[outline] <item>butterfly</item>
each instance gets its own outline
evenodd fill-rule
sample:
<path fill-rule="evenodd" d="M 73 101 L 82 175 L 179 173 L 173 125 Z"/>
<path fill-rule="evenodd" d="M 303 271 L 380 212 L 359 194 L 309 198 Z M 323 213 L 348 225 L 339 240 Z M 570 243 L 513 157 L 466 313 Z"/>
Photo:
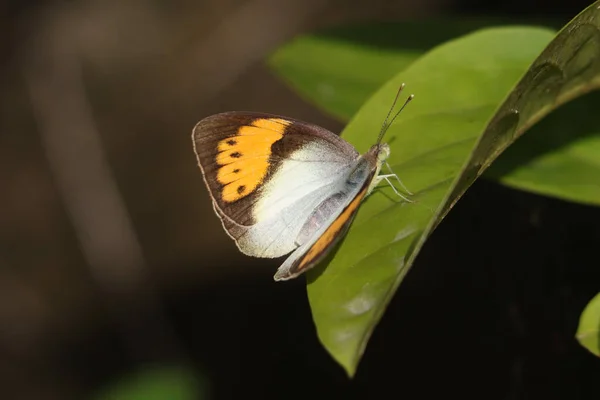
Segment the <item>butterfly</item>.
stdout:
<path fill-rule="evenodd" d="M 274 258 L 290 254 L 273 276 L 277 282 L 297 277 L 317 264 L 345 234 L 356 214 L 360 204 L 382 180 L 386 180 L 400 197 L 409 202 L 389 180 L 394 177 L 410 195 L 396 174 L 379 174 L 390 153 L 389 145 L 381 141 L 387 129 L 414 96 L 410 96 L 388 124 L 389 117 L 405 84 L 402 84 L 386 117 L 377 141 L 363 156 L 349 143 L 335 134 L 319 126 L 291 118 L 256 112 L 226 112 L 210 116 L 197 123 L 192 132 L 193 148 L 215 211 L 228 235 L 233 239 L 241 252 L 253 257 Z"/>

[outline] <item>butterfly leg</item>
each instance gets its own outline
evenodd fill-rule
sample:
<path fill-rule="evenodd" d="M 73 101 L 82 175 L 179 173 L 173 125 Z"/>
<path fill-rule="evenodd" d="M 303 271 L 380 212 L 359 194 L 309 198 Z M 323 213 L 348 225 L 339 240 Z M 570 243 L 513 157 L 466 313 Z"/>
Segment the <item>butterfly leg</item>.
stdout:
<path fill-rule="evenodd" d="M 398 196 L 407 202 L 411 202 L 409 203 L 415 202 L 398 191 L 397 189 L 391 181 L 390 178 L 394 177 L 398 179 L 397 175 L 393 174 L 387 174 L 385 175 L 380 175 L 375 178 L 375 181 L 376 185 L 375 186 L 379 183 L 384 180 L 390 185 L 397 196 Z"/>
<path fill-rule="evenodd" d="M 395 177 L 403 189 L 404 190 L 410 195 L 414 195 L 411 191 L 407 189 L 407 188 L 400 179 L 397 174 L 394 173 L 389 163 L 385 162 L 386 166 L 390 172 L 391 173 L 387 176 L 391 177 L 391 176 Z"/>
<path fill-rule="evenodd" d="M 399 182 L 401 186 L 409 195 L 413 195 L 413 193 L 409 191 L 397 175 L 393 171 L 387 162 L 385 163 L 391 174 L 381 174 L 374 178 L 372 186 L 373 188 L 377 186 L 381 181 L 385 180 L 392 188 L 396 195 L 408 202 L 415 202 L 410 199 L 398 191 L 398 190 L 392 182 L 390 178 L 395 178 Z"/>

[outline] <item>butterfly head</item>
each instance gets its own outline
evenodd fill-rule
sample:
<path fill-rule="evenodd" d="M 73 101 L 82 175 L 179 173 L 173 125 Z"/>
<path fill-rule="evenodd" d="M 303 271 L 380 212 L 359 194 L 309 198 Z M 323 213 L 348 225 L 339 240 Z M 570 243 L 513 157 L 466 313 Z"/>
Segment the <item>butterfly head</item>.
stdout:
<path fill-rule="evenodd" d="M 367 159 L 371 166 L 375 171 L 375 176 L 377 176 L 383 164 L 386 162 L 390 155 L 390 146 L 386 143 L 377 143 L 371 147 L 364 157 Z"/>
<path fill-rule="evenodd" d="M 386 161 L 389 158 L 390 154 L 390 148 L 388 144 L 386 143 L 379 143 L 374 146 L 377 158 L 378 163 L 382 163 Z"/>
<path fill-rule="evenodd" d="M 386 143 L 378 143 L 373 145 L 365 155 L 364 157 L 371 161 L 369 161 L 373 167 L 379 167 L 386 162 L 390 155 L 391 151 L 389 145 Z"/>

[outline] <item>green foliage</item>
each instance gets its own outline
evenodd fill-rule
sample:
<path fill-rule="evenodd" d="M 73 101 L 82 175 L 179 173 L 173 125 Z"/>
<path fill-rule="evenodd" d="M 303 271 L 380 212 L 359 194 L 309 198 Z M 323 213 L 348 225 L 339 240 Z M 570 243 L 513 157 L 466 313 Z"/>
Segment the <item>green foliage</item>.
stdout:
<path fill-rule="evenodd" d="M 343 121 L 348 121 L 371 95 L 385 83 L 430 49 L 447 41 L 482 28 L 498 25 L 515 24 L 514 20 L 463 18 L 459 19 L 444 19 L 363 24 L 338 27 L 300 36 L 276 51 L 267 61 L 273 70 L 302 96 L 327 112 Z M 554 22 L 544 21 L 544 26 L 560 28 L 561 24 Z"/>
<path fill-rule="evenodd" d="M 144 369 L 124 378 L 107 387 L 94 397 L 95 400 L 162 400 L 166 399 L 173 400 L 200 400 L 207 397 L 206 384 L 196 376 L 189 370 L 179 367 L 170 367 L 164 366 Z"/>
<path fill-rule="evenodd" d="M 348 121 L 374 92 L 393 76 L 407 67 L 432 47 L 448 39 L 487 25 L 497 24 L 501 21 L 479 19 L 475 20 L 441 20 L 418 22 L 374 24 L 337 28 L 300 37 L 277 51 L 269 61 L 272 68 L 304 97 L 324 110 L 344 121 Z M 590 97 L 578 101 L 576 105 L 557 110 L 548 119 L 532 129 L 525 139 L 519 141 L 494 163 L 484 176 L 514 188 L 585 204 L 600 205 L 600 187 L 593 178 L 600 172 L 600 163 L 596 155 L 600 153 L 600 125 L 595 118 L 589 118 L 600 106 L 599 96 Z M 545 22 L 550 27 L 556 23 Z"/>
<path fill-rule="evenodd" d="M 576 336 L 581 345 L 587 349 L 592 353 L 600 357 L 600 292 L 590 301 L 581 315 L 579 325 Z"/>
<path fill-rule="evenodd" d="M 394 69 L 398 72 L 371 96 L 354 115 L 341 135 L 363 153 L 373 143 L 398 87 L 403 81 L 416 98 L 390 128 L 384 140 L 391 145 L 391 167 L 415 195 L 415 203 L 400 202 L 387 187 L 375 192 L 363 204 L 352 227 L 336 253 L 308 275 L 308 294 L 319 338 L 325 347 L 349 374 L 353 375 L 372 332 L 427 238 L 465 191 L 507 147 L 540 120 L 563 104 L 600 86 L 600 2 L 596 2 L 574 19 L 556 35 L 550 29 L 516 26 L 481 30 L 440 45 L 417 58 L 418 54 L 383 46 L 372 48 L 359 43 L 336 41 L 324 36 L 322 43 L 314 34 L 309 42 L 297 41 L 276 53 L 270 64 L 310 98 L 336 115 L 346 117 L 353 113 L 354 101 L 373 89 L 380 66 L 388 62 L 389 69 L 381 69 L 384 76 Z M 596 94 L 565 108 L 536 128 L 501 158 L 489 175 L 510 185 L 592 204 L 600 204 L 600 183 L 596 180 L 600 157 L 599 125 L 596 116 L 589 114 L 600 101 Z M 306 68 L 289 62 L 295 51 L 304 54 Z M 349 72 L 342 75 L 335 63 L 343 65 Z"/>

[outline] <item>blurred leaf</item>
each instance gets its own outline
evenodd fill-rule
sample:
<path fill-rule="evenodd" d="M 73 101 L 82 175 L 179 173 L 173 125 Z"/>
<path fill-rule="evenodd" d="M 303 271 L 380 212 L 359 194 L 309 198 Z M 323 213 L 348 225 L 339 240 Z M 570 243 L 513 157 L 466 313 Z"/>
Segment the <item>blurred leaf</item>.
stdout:
<path fill-rule="evenodd" d="M 374 91 L 398 72 L 406 67 L 422 54 L 426 49 L 404 49 L 400 50 L 374 44 L 362 44 L 334 37 L 328 37 L 321 34 L 301 36 L 292 42 L 281 48 L 270 58 L 269 64 L 275 70 L 300 94 L 333 115 L 347 121 Z M 374 25 L 368 32 L 374 36 L 387 38 L 386 26 Z"/>
<path fill-rule="evenodd" d="M 600 292 L 589 302 L 581 315 L 576 336 L 581 345 L 587 349 L 592 353 L 600 357 Z"/>
<path fill-rule="evenodd" d="M 335 255 L 308 274 L 308 293 L 319 338 L 327 349 L 349 374 L 353 375 L 372 332 L 428 236 L 469 186 L 505 148 L 542 117 L 563 103 L 600 86 L 600 43 L 598 31 L 600 12 L 599 2 L 587 9 L 564 28 L 529 68 L 530 64 L 554 35 L 548 29 L 530 28 L 510 28 L 488 29 L 457 39 L 432 50 L 386 84 L 363 106 L 343 132 L 343 136 L 363 152 L 373 143 L 391 101 L 401 82 L 410 82 L 409 90 L 419 96 L 389 130 L 386 139 L 392 148 L 390 163 L 410 190 L 417 193 L 415 203 L 401 203 L 387 187 L 372 194 L 363 204 L 351 229 Z"/>
<path fill-rule="evenodd" d="M 274 70 L 303 96 L 328 112 L 345 121 L 349 120 L 366 100 L 369 95 L 398 72 L 405 68 L 431 47 L 459 34 L 472 30 L 476 27 L 501 23 L 499 20 L 480 19 L 463 22 L 458 20 L 448 20 L 362 25 L 339 28 L 300 37 L 277 51 L 269 62 Z M 593 178 L 600 175 L 600 120 L 591 117 L 600 107 L 598 96 L 590 96 L 552 115 L 498 159 L 485 175 L 508 186 L 535 193 L 587 204 L 600 205 L 600 184 Z M 547 26 L 556 26 L 555 22 L 545 21 Z"/>
<path fill-rule="evenodd" d="M 179 367 L 162 367 L 160 368 L 151 368 L 139 371 L 133 375 L 122 378 L 120 381 L 107 388 L 95 397 L 95 400 L 199 400 L 207 398 L 205 383 L 201 381 L 189 370 Z"/>

